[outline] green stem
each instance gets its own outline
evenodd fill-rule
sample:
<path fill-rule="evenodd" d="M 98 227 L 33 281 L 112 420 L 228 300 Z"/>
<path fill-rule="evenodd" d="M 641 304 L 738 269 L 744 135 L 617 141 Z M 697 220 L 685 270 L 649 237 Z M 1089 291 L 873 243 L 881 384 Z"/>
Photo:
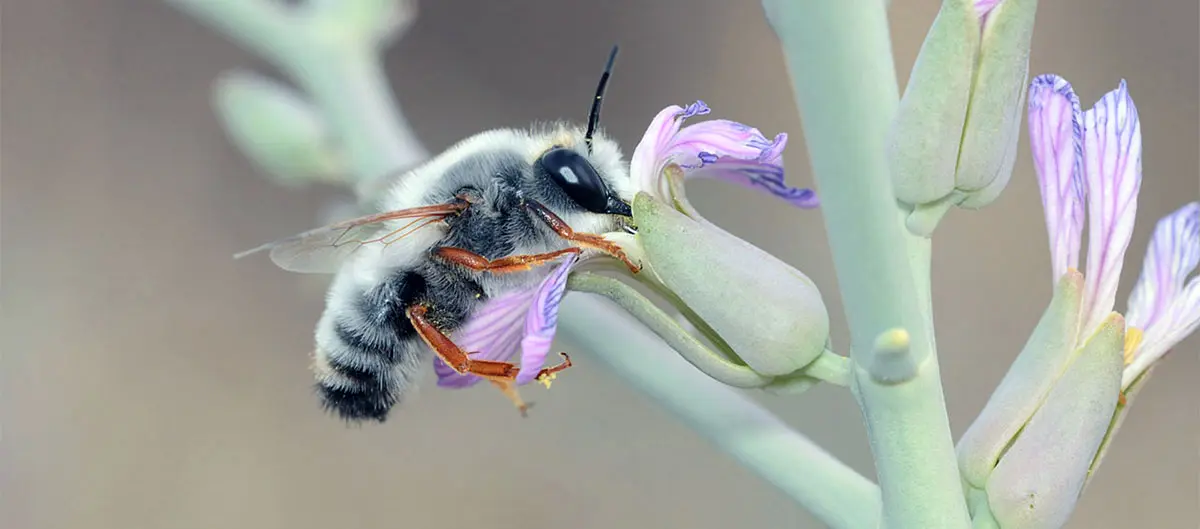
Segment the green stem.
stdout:
<path fill-rule="evenodd" d="M 885 157 L 885 141 L 899 98 L 884 4 L 878 0 L 807 1 L 799 0 L 763 0 L 764 9 L 782 44 L 801 116 L 851 333 L 853 358 L 858 365 L 855 388 L 866 423 L 883 498 L 884 521 L 889 529 L 970 528 L 970 523 L 957 468 L 933 342 L 928 296 L 928 249 L 908 233 L 893 195 Z M 896 327 L 911 333 L 911 347 L 905 351 L 914 370 L 912 377 L 897 383 L 883 383 L 861 367 L 873 365 L 875 338 Z"/>
<path fill-rule="evenodd" d="M 609 299 L 650 329 L 695 367 L 716 380 L 731 386 L 741 388 L 761 388 L 775 383 L 780 379 L 789 379 L 801 373 L 791 374 L 780 377 L 772 377 L 761 375 L 743 364 L 731 362 L 728 358 L 729 353 L 714 352 L 696 337 L 678 325 L 673 318 L 631 286 L 617 279 L 591 272 L 575 272 L 568 278 L 568 288 L 575 291 L 599 294 Z M 850 385 L 851 375 L 851 364 L 846 358 L 830 351 L 826 351 L 802 370 L 804 376 L 845 387 Z"/>
<path fill-rule="evenodd" d="M 746 366 L 731 362 L 725 356 L 712 351 L 693 335 L 682 328 L 665 312 L 632 287 L 616 279 L 594 273 L 580 272 L 571 275 L 568 280 L 568 289 L 598 294 L 610 299 L 654 332 L 691 364 L 701 371 L 723 383 L 740 388 L 759 388 L 771 383 L 771 378 L 757 373 Z"/>
<path fill-rule="evenodd" d="M 614 310 L 602 300 L 583 296 L 568 296 L 561 307 L 559 328 L 569 336 L 568 340 L 604 363 L 625 382 L 645 394 L 736 460 L 795 500 L 828 526 L 837 529 L 879 528 L 880 501 L 879 489 L 871 482 L 769 413 L 739 391 L 705 375 L 662 344 L 661 340 L 631 316 Z"/>
<path fill-rule="evenodd" d="M 207 0 L 165 0 L 170 4 L 230 36 L 236 43 L 274 63 L 304 89 L 329 122 L 347 156 L 359 196 L 365 201 L 377 194 L 378 186 L 390 176 L 428 158 L 428 153 L 402 116 L 379 62 L 374 36 L 317 32 L 322 26 L 306 18 L 315 14 L 285 8 L 266 0 L 217 1 Z"/>

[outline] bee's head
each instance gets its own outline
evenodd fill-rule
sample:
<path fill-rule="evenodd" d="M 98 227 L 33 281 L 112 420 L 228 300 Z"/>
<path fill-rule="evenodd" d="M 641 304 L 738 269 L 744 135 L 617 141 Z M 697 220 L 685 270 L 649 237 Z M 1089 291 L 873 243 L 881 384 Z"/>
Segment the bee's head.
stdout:
<path fill-rule="evenodd" d="M 632 215 L 630 204 L 619 196 L 621 190 L 615 188 L 626 182 L 614 180 L 625 177 L 619 169 L 607 166 L 619 165 L 620 154 L 614 142 L 595 136 L 599 120 L 601 104 L 619 47 L 613 46 L 604 71 L 598 84 L 589 115 L 587 127 L 582 139 L 586 149 L 586 154 L 559 144 L 544 152 L 535 163 L 573 201 L 592 213 L 617 215 L 627 217 Z"/>
<path fill-rule="evenodd" d="M 589 157 L 569 147 L 555 146 L 541 155 L 537 162 L 538 169 L 542 171 L 574 202 L 586 210 L 599 214 L 608 214 L 629 217 L 632 213 L 629 203 L 621 198 L 612 178 L 620 178 L 625 175 L 612 173 L 621 170 L 607 171 L 597 168 Z"/>

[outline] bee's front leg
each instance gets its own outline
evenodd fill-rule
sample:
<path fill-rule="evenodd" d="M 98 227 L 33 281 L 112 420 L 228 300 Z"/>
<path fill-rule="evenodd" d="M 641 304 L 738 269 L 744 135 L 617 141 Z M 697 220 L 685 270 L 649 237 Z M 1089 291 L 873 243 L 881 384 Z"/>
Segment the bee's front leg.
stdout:
<path fill-rule="evenodd" d="M 631 261 L 623 250 L 616 244 L 597 234 L 576 232 L 560 217 L 544 205 L 531 199 L 525 199 L 524 205 L 540 220 L 546 224 L 557 234 L 564 239 L 585 247 L 598 250 L 620 260 L 635 274 L 641 271 L 641 266 Z"/>
<path fill-rule="evenodd" d="M 471 374 L 486 379 L 499 388 L 514 404 L 524 417 L 528 408 L 518 393 L 515 380 L 520 368 L 511 363 L 485 360 L 474 360 L 447 336 L 426 318 L 428 308 L 423 305 L 415 305 L 408 308 L 406 312 L 408 318 L 422 339 L 444 363 L 460 374 Z M 565 358 L 563 362 L 555 366 L 541 369 L 535 379 L 540 379 L 571 367 L 570 358 L 564 353 L 559 353 Z"/>

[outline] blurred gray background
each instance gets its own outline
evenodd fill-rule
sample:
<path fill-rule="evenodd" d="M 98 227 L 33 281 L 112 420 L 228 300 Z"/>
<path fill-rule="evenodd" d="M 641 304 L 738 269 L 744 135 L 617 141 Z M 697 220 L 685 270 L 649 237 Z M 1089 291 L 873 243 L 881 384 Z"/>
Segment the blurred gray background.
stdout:
<path fill-rule="evenodd" d="M 489 387 L 457 392 L 426 387 L 385 425 L 350 429 L 320 412 L 310 388 L 311 332 L 323 305 L 321 285 L 275 269 L 264 259 L 234 262 L 231 253 L 313 226 L 321 206 L 342 193 L 326 186 L 287 191 L 264 178 L 228 143 L 209 106 L 211 81 L 222 71 L 259 62 L 212 30 L 153 0 L 5 0 L 3 18 L 3 293 L 0 474 L 0 526 L 7 528 L 395 528 L 818 527 L 817 521 L 580 353 L 577 366 L 550 391 L 527 391 L 539 405 L 524 422 Z M 560 118 L 583 119 L 603 57 L 614 40 L 624 47 L 605 107 L 607 128 L 631 150 L 652 116 L 664 106 L 704 98 L 718 115 L 793 136 L 787 160 L 792 184 L 812 185 L 799 123 L 776 42 L 755 1 L 624 0 L 605 2 L 526 0 L 507 2 L 423 1 L 417 25 L 385 56 L 403 110 L 428 147 L 436 151 L 479 129 Z M 1125 77 L 1139 108 L 1143 126 L 1145 179 L 1118 309 L 1123 308 L 1155 220 L 1198 195 L 1198 4 L 1187 0 L 1069 0 L 1042 3 L 1034 39 L 1032 73 L 1059 72 L 1074 84 L 1086 108 Z M 1050 294 L 1048 251 L 1036 183 L 1024 132 L 1016 172 L 1004 197 L 983 212 L 952 212 L 937 234 L 934 269 L 938 338 L 953 430 L 963 432 L 1030 332 Z M 1070 527 L 1193 528 L 1198 518 L 1196 379 L 1200 376 L 1200 338 L 1180 344 L 1142 393 Z M 821 217 L 721 183 L 698 182 L 690 195 L 710 218 L 805 270 L 825 291 L 841 345 L 846 336 Z M 874 475 L 860 415 L 846 391 L 824 386 L 800 398 L 760 397 L 767 406 L 866 475 Z M 892 0 L 891 15 L 898 69 L 904 80 L 939 2 Z"/>

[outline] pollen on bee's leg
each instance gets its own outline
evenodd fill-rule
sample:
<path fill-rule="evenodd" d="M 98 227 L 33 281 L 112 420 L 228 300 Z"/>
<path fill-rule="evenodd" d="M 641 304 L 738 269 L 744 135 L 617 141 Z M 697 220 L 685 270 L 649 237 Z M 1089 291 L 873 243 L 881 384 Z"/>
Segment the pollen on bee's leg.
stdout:
<path fill-rule="evenodd" d="M 545 368 L 539 371 L 534 379 L 543 385 L 548 389 L 551 387 L 552 381 L 556 379 L 557 373 L 573 366 L 569 356 L 563 351 L 558 354 L 563 357 L 563 361 L 553 367 Z"/>

